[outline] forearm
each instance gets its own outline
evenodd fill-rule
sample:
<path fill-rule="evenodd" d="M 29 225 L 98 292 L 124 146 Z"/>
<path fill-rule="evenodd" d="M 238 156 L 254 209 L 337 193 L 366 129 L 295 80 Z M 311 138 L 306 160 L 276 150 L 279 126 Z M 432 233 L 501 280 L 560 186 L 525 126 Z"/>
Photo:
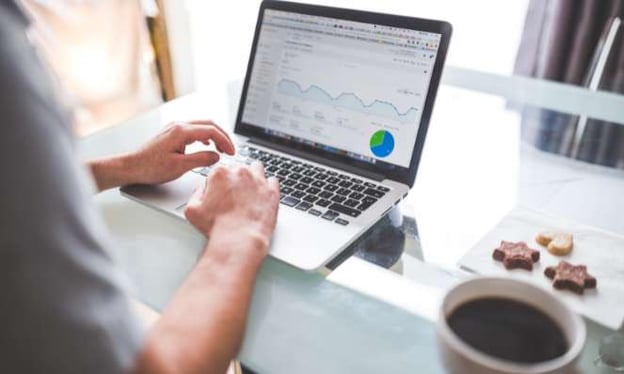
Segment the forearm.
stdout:
<path fill-rule="evenodd" d="M 131 158 L 130 154 L 122 154 L 114 156 L 91 160 L 86 163 L 89 168 L 96 183 L 99 192 L 109 189 L 133 183 L 133 173 L 131 170 Z"/>
<path fill-rule="evenodd" d="M 236 356 L 243 336 L 246 319 L 257 271 L 263 259 L 267 243 L 250 233 L 241 233 L 235 222 L 216 223 L 205 253 L 164 312 L 159 322 L 151 333 L 137 362 L 137 372 L 145 372 L 224 373 L 230 361 Z"/>

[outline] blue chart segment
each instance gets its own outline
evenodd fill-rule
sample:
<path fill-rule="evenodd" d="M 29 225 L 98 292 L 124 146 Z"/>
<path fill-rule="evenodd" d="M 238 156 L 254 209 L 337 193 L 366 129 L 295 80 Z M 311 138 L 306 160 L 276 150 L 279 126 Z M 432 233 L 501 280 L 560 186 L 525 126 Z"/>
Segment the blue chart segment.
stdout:
<path fill-rule="evenodd" d="M 376 100 L 367 104 L 359 97 L 353 93 L 342 93 L 335 97 L 332 96 L 322 88 L 315 85 L 310 85 L 307 89 L 303 89 L 298 82 L 287 79 L 281 79 L 277 86 L 277 91 L 281 94 L 308 100 L 323 104 L 339 107 L 362 113 L 391 119 L 398 122 L 416 122 L 418 113 L 417 108 L 411 107 L 406 111 L 400 112 L 395 105 L 389 102 L 381 100 Z"/>
<path fill-rule="evenodd" d="M 395 145 L 394 138 L 390 132 L 383 130 L 379 130 L 372 135 L 369 143 L 371 151 L 375 156 L 382 158 L 386 157 L 390 155 L 394 149 Z"/>

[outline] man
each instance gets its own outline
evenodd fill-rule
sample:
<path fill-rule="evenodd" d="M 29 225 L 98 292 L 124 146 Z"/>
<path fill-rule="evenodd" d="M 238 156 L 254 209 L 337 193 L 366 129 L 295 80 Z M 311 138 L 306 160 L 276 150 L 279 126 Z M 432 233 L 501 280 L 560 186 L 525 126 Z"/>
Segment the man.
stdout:
<path fill-rule="evenodd" d="M 0 318 L 3 328 L 0 337 L 0 372 L 92 373 L 143 372 L 222 373 L 236 353 L 241 341 L 256 272 L 265 256 L 275 224 L 279 194 L 278 181 L 266 180 L 261 164 L 235 170 L 217 168 L 190 200 L 186 212 L 187 219 L 201 232 L 210 238 L 203 255 L 153 329 L 146 335 L 132 315 L 117 269 L 108 252 L 105 232 L 90 200 L 92 184 L 76 161 L 70 129 L 51 92 L 49 79 L 27 38 L 28 20 L 13 0 L 0 0 L 0 84 L 4 91 L 0 96 L 0 168 L 2 175 L 0 186 Z M 89 167 L 99 190 L 132 183 L 159 183 L 174 179 L 192 168 L 217 162 L 220 153 L 233 154 L 234 148 L 227 134 L 210 121 L 168 125 L 157 137 L 135 152 L 90 162 Z M 218 151 L 184 154 L 185 146 L 195 141 L 214 142 Z"/>

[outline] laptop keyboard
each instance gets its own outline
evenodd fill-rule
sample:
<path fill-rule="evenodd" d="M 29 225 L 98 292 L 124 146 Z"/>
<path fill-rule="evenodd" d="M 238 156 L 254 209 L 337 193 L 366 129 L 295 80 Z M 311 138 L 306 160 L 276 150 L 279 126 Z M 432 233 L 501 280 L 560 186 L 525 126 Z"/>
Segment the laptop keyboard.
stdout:
<path fill-rule="evenodd" d="M 348 225 L 351 219 L 356 218 L 386 194 L 391 188 L 378 184 L 369 182 L 334 171 L 249 146 L 240 146 L 238 155 L 234 158 L 222 158 L 221 164 L 231 164 L 250 163 L 254 160 L 260 161 L 264 164 L 267 177 L 274 176 L 280 180 L 281 192 L 280 204 L 290 207 L 341 225 Z M 209 167 L 194 170 L 205 176 L 210 171 Z"/>

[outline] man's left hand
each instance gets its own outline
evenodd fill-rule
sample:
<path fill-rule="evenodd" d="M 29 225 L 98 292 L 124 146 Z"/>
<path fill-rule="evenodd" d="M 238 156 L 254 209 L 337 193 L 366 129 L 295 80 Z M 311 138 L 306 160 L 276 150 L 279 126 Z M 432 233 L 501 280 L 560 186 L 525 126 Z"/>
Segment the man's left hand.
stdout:
<path fill-rule="evenodd" d="M 178 178 L 188 171 L 195 168 L 212 165 L 220 160 L 219 152 L 234 156 L 235 148 L 228 134 L 212 121 L 192 121 L 188 122 L 176 122 L 167 126 L 156 136 L 136 151 L 130 153 L 88 162 L 93 174 L 99 190 L 130 184 L 158 184 L 168 182 Z M 202 151 L 186 154 L 186 146 L 198 141 L 207 145 L 214 144 L 216 151 Z"/>

